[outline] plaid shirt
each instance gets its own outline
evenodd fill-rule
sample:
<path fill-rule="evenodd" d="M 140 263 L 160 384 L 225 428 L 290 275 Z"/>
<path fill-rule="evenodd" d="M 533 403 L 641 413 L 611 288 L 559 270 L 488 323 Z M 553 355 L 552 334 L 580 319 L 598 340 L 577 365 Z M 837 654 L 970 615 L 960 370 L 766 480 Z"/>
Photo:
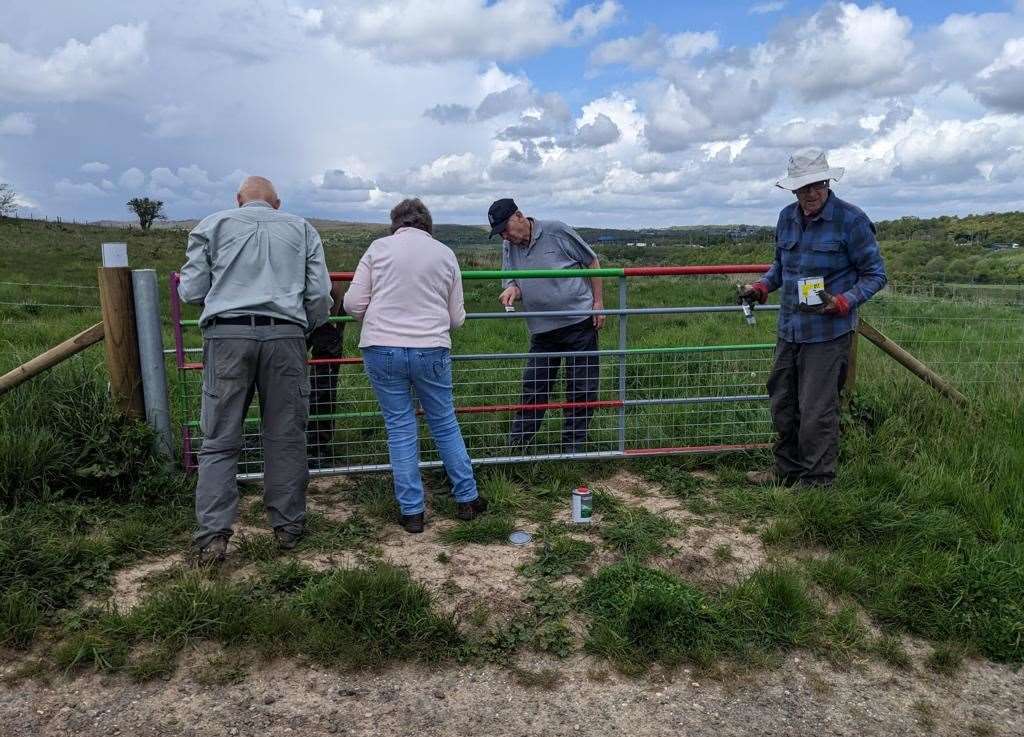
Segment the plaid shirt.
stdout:
<path fill-rule="evenodd" d="M 776 230 L 776 248 L 773 265 L 760 281 L 769 292 L 781 288 L 781 307 L 778 323 L 778 337 L 788 342 L 813 343 L 831 340 L 853 331 L 857 324 L 857 307 L 866 301 L 886 284 L 887 277 L 872 223 L 863 211 L 830 193 L 820 213 L 806 223 L 796 201 L 781 211 Z M 849 313 L 844 316 L 800 312 L 797 280 L 806 277 L 824 277 L 826 291 L 834 295 L 843 294 L 850 307 Z"/>

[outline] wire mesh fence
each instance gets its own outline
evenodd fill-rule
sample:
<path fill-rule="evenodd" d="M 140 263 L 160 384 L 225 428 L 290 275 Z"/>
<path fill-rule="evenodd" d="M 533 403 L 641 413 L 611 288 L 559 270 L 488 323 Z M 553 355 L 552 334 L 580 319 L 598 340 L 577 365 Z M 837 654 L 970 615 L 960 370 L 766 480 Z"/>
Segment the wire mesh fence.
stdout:
<path fill-rule="evenodd" d="M 1013 390 L 1024 380 L 1024 285 L 921 284 L 890 284 L 863 307 L 861 315 L 888 337 L 899 344 L 970 397 L 983 398 Z M 905 380 L 898 366 L 881 361 L 872 363 L 875 375 Z"/>
<path fill-rule="evenodd" d="M 564 458 L 608 458 L 692 452 L 708 453 L 766 447 L 773 435 L 765 387 L 772 360 L 777 306 L 756 310 L 757 328 L 747 327 L 737 306 L 723 303 L 733 292 L 734 274 L 760 268 L 727 266 L 673 274 L 670 269 L 604 269 L 619 282 L 618 302 L 609 307 L 600 350 L 592 353 L 555 353 L 542 356 L 558 365 L 540 405 L 524 402 L 524 385 L 539 378 L 528 370 L 523 314 L 490 313 L 487 301 L 472 311 L 466 327 L 454 335 L 453 370 L 455 406 L 462 433 L 475 464 L 488 464 Z M 1021 389 L 1024 353 L 1024 287 L 897 285 L 887 287 L 861 310 L 865 319 L 974 399 Z M 379 408 L 355 347 L 356 331 L 349 329 L 345 358 L 310 361 L 314 388 L 307 439 L 312 473 L 333 474 L 388 469 L 387 437 Z M 181 421 L 185 465 L 194 469 L 203 438 L 198 420 L 201 395 L 200 337 L 196 319 L 184 319 L 172 293 L 172 319 L 176 333 L 176 410 Z M 859 382 L 902 383 L 924 393 L 932 391 L 884 355 L 862 346 L 858 367 Z M 258 398 L 245 422 L 239 478 L 260 478 L 262 469 Z M 590 362 L 594 387 L 583 392 L 566 382 L 566 367 L 581 361 Z M 418 435 L 423 466 L 440 466 L 439 456 L 421 412 Z M 316 392 L 317 381 L 337 371 L 337 391 Z M 537 430 L 526 445 L 512 430 L 524 424 Z M 566 432 L 566 419 L 585 425 L 583 440 Z M 466 279 L 494 279 L 501 272 L 464 272 Z"/>
<path fill-rule="evenodd" d="M 774 327 L 764 327 L 759 343 L 747 332 L 745 342 L 701 344 L 709 324 L 727 320 L 743 326 L 742 312 L 737 305 L 673 305 L 628 307 L 626 270 L 608 269 L 620 281 L 619 302 L 606 311 L 610 320 L 604 338 L 614 346 L 590 352 L 532 354 L 512 351 L 467 352 L 457 336 L 453 367 L 454 400 L 462 433 L 475 463 L 505 463 L 557 458 L 598 458 L 665 453 L 710 452 L 761 447 L 770 440 L 771 427 L 764 390 L 773 344 L 762 339 Z M 356 354 L 345 358 L 312 361 L 311 372 L 314 388 L 307 439 L 312 470 L 323 474 L 388 469 L 387 437 L 378 404 Z M 175 349 L 180 370 L 176 390 L 178 412 L 183 418 L 183 440 L 186 466 L 194 468 L 202 437 L 198 414 L 202 379 L 195 341 L 197 320 L 182 318 L 180 305 L 171 304 L 175 323 L 191 331 L 191 343 L 179 329 Z M 262 470 L 258 398 L 245 422 L 239 477 L 260 477 Z M 482 336 L 508 330 L 511 321 L 520 324 L 531 313 L 470 312 L 470 322 L 478 323 L 476 333 L 470 329 L 466 348 L 481 346 Z M 441 464 L 426 421 L 420 421 L 421 460 L 426 467 Z M 336 369 L 337 389 L 327 398 L 316 390 L 319 376 Z M 718 277 L 714 284 L 717 300 L 732 289 Z M 497 279 L 499 272 L 466 272 L 466 278 Z M 716 267 L 701 267 L 681 274 L 715 275 Z M 645 269 L 643 276 L 666 275 L 672 271 Z M 773 307 L 758 312 L 773 325 Z M 653 320 L 662 320 L 661 330 L 647 330 Z M 747 266 L 747 272 L 762 270 L 761 266 Z"/>
<path fill-rule="evenodd" d="M 98 287 L 94 286 L 14 281 L 0 281 L 0 310 L 10 313 L 24 313 L 30 315 L 38 315 L 44 311 L 61 310 L 88 311 L 100 309 Z"/>
<path fill-rule="evenodd" d="M 522 402 L 523 384 L 544 382 L 525 368 L 528 353 L 480 357 L 454 356 L 453 375 L 456 414 L 470 454 L 478 463 L 507 462 L 564 457 L 611 457 L 660 452 L 710 452 L 760 444 L 769 441 L 771 429 L 765 401 L 764 386 L 771 360 L 770 346 L 753 346 L 748 348 L 580 353 L 548 353 L 541 356 L 564 364 L 551 381 L 550 392 L 543 404 Z M 333 401 L 312 404 L 307 441 L 310 457 L 319 473 L 336 473 L 387 469 L 388 460 L 387 439 L 379 407 L 360 364 L 339 364 L 338 389 Z M 261 468 L 258 400 L 245 424 L 240 475 L 259 475 Z M 569 397 L 565 371 L 587 360 L 596 381 L 596 387 L 581 401 L 577 392 Z M 201 397 L 201 371 L 186 371 L 178 388 L 180 404 L 194 411 Z M 426 465 L 439 465 L 439 456 L 425 422 L 419 423 L 422 457 Z M 193 453 L 203 441 L 198 421 L 185 423 Z M 537 433 L 524 445 L 521 439 L 535 424 Z M 566 421 L 577 429 L 577 436 L 566 438 Z M 518 419 L 528 430 L 514 434 L 512 425 Z M 625 400 L 620 389 L 620 375 L 625 379 Z M 577 438 L 580 426 L 585 428 L 583 440 Z"/>

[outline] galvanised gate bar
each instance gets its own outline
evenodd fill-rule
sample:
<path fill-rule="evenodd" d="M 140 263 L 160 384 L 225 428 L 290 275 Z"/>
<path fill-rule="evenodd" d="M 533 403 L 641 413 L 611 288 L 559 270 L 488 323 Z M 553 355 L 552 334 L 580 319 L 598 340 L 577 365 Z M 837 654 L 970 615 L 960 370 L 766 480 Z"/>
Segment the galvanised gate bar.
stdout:
<path fill-rule="evenodd" d="M 594 311 L 544 313 L 471 311 L 464 327 L 453 332 L 453 376 L 456 411 L 469 452 L 476 465 L 564 459 L 598 459 L 690 453 L 715 453 L 766 447 L 772 433 L 765 386 L 773 348 L 777 305 L 756 307 L 757 327 L 749 327 L 738 304 L 724 304 L 736 291 L 725 275 L 763 273 L 766 264 L 587 269 L 583 270 L 463 271 L 469 311 L 472 282 L 506 279 L 593 277 L 617 279 L 617 305 L 599 312 L 609 317 L 596 352 L 530 354 L 523 319 L 535 314 L 589 317 Z M 310 421 L 334 425 L 329 442 L 310 449 L 314 474 L 325 475 L 389 470 L 386 435 L 378 404 L 363 371 L 354 336 L 344 342 L 352 355 L 309 361 L 314 372 L 336 363 L 340 373 L 333 407 L 315 407 Z M 199 418 L 202 364 L 188 357 L 199 357 L 201 341 L 197 319 L 184 319 L 177 293 L 178 275 L 171 275 L 171 307 L 178 374 L 176 401 L 181 426 L 184 467 L 194 470 L 202 436 Z M 527 358 L 546 356 L 561 365 L 545 404 L 523 404 L 522 389 Z M 259 414 L 255 401 L 245 422 L 239 480 L 263 477 Z M 565 394 L 565 367 L 586 363 L 597 371 L 597 392 L 585 401 L 569 401 Z M 592 411 L 586 443 L 568 449 L 561 446 L 563 414 L 583 410 Z M 516 413 L 545 414 L 534 441 L 525 448 L 510 446 L 508 430 Z M 424 422 L 420 435 L 423 468 L 442 466 Z M 678 292 L 704 304 L 648 305 Z M 350 281 L 352 273 L 331 273 L 332 281 Z M 331 317 L 331 322 L 353 323 L 350 317 Z M 310 446 L 320 441 L 310 432 Z M 487 302 L 495 305 L 497 290 Z"/>

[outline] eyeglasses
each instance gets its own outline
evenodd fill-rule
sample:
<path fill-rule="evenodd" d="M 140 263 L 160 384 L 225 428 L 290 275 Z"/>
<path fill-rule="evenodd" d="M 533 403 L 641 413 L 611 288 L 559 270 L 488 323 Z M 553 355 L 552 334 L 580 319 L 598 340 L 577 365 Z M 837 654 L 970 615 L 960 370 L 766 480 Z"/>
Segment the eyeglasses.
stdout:
<path fill-rule="evenodd" d="M 828 189 L 829 184 L 828 180 L 825 180 L 808 184 L 795 190 L 794 189 L 794 194 L 798 196 L 806 195 L 812 192 L 820 192 Z"/>

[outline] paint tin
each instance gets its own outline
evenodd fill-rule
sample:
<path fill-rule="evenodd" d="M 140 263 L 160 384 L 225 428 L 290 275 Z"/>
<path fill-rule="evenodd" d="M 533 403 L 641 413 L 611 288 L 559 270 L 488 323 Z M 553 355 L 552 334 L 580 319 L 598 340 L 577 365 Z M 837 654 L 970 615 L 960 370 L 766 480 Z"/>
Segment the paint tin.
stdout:
<path fill-rule="evenodd" d="M 579 524 L 583 523 L 588 524 L 591 522 L 593 503 L 593 496 L 591 491 L 585 485 L 577 488 L 572 492 L 572 522 Z"/>

